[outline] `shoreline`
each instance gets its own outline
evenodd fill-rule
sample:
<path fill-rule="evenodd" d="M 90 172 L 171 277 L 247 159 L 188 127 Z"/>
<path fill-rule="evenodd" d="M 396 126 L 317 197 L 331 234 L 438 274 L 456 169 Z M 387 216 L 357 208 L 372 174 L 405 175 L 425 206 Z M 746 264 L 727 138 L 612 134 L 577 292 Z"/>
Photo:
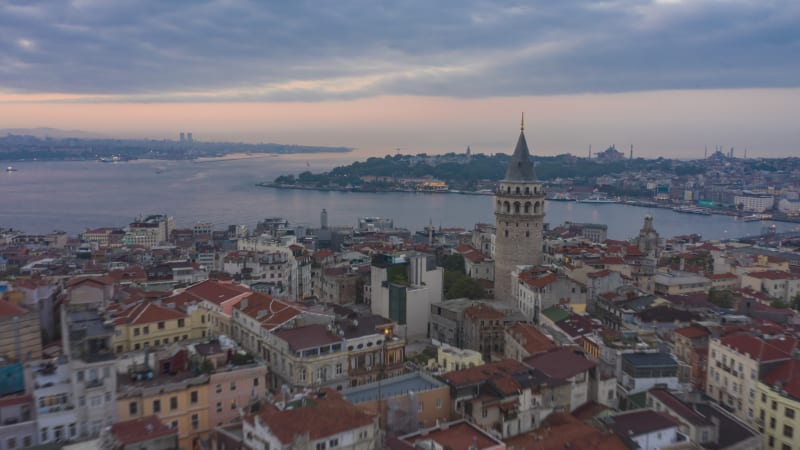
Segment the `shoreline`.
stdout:
<path fill-rule="evenodd" d="M 381 193 L 435 194 L 467 195 L 478 196 L 493 196 L 495 192 L 465 191 L 425 191 L 406 189 L 366 190 L 354 188 L 287 185 L 265 182 L 260 182 L 255 184 L 257 187 L 269 188 L 281 190 L 296 190 L 330 192 L 346 192 L 372 194 Z M 637 200 L 629 200 L 624 201 L 605 203 L 596 203 L 574 202 L 579 203 L 596 205 L 615 204 L 626 206 L 633 206 L 645 208 L 653 208 L 670 210 L 680 214 L 693 215 L 698 214 L 684 213 L 679 211 L 675 211 L 675 205 L 663 205 L 647 201 Z M 731 217 L 736 219 L 742 216 L 735 211 L 718 209 L 708 209 L 709 215 L 724 216 Z M 789 217 L 775 217 L 774 215 L 769 219 L 761 221 L 766 222 L 800 223 L 800 217 L 795 218 Z M 555 200 L 545 200 L 551 202 Z"/>

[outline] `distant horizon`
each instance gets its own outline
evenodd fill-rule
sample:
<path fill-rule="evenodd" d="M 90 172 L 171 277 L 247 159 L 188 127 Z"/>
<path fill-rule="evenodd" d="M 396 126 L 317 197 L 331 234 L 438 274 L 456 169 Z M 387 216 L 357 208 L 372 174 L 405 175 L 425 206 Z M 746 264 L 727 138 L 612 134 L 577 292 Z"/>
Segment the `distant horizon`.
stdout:
<path fill-rule="evenodd" d="M 0 122 L 7 128 L 50 128 L 82 131 L 117 138 L 152 139 L 177 139 L 180 132 L 191 132 L 197 141 L 258 143 L 267 142 L 316 146 L 336 146 L 353 148 L 356 155 L 381 156 L 398 152 L 438 154 L 463 151 L 469 146 L 476 153 L 511 153 L 519 131 L 520 114 L 524 112 L 529 147 L 534 155 L 551 156 L 568 153 L 578 156 L 587 156 L 590 144 L 594 154 L 614 144 L 625 154 L 633 143 L 635 157 L 702 159 L 706 145 L 710 155 L 719 144 L 725 153 L 733 146 L 740 157 L 746 147 L 749 158 L 779 158 L 800 154 L 800 135 L 794 118 L 800 116 L 800 93 L 799 89 L 691 90 L 601 94 L 461 99 L 440 97 L 395 96 L 336 101 L 264 103 L 256 102 L 224 103 L 100 103 L 0 102 Z"/>

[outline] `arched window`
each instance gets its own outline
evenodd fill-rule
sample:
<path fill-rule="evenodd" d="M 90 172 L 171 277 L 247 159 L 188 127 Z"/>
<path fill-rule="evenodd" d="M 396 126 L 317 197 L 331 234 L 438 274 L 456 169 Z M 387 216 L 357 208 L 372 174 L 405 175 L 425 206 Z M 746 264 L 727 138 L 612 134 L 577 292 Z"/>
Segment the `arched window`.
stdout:
<path fill-rule="evenodd" d="M 527 214 L 531 212 L 531 202 L 526 202 L 524 206 L 524 212 Z"/>
<path fill-rule="evenodd" d="M 510 213 L 510 204 L 507 200 L 504 204 L 505 213 Z"/>
<path fill-rule="evenodd" d="M 521 192 L 520 187 L 516 187 L 516 194 L 520 194 Z"/>
<path fill-rule="evenodd" d="M 540 204 L 539 202 L 535 202 L 534 205 L 534 213 L 539 213 L 540 211 Z"/>
<path fill-rule="evenodd" d="M 531 187 L 527 186 L 525 188 L 525 194 L 530 194 L 530 188 Z"/>
<path fill-rule="evenodd" d="M 521 207 L 520 202 L 514 202 L 514 212 L 518 214 L 519 212 L 520 214 L 520 209 Z"/>
<path fill-rule="evenodd" d="M 509 185 L 507 188 L 507 193 L 510 194 L 511 192 L 511 188 Z"/>

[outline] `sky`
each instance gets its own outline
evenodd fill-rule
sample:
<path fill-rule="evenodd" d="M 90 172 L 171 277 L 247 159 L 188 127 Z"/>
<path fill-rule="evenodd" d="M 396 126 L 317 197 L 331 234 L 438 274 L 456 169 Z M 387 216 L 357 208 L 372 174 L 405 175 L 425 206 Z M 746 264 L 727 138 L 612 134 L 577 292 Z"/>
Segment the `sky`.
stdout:
<path fill-rule="evenodd" d="M 511 152 L 522 112 L 526 114 L 526 136 L 534 154 L 586 153 L 590 145 L 599 151 L 613 144 L 642 156 L 701 157 L 705 147 L 748 149 L 748 156 L 800 156 L 800 26 L 800 2 L 793 0 L 602 0 L 486 1 L 482 0 L 377 2 L 364 0 L 247 2 L 243 1 L 79 0 L 5 1 L 0 3 L 0 128 L 50 127 L 82 130 L 120 137 L 176 138 L 180 131 L 192 131 L 196 139 L 348 146 L 370 154 L 460 151 L 469 146 L 478 153 Z"/>

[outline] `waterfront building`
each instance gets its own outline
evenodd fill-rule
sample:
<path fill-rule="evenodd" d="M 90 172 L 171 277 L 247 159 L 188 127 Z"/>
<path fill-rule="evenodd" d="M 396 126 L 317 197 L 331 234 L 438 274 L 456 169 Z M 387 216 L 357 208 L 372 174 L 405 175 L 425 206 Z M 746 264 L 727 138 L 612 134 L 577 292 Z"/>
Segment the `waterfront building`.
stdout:
<path fill-rule="evenodd" d="M 535 180 L 534 167 L 525 138 L 523 122 L 517 143 L 505 176 L 495 193 L 495 207 L 494 212 L 496 220 L 495 245 L 495 300 L 512 303 L 512 272 L 518 265 L 539 265 L 542 261 L 544 206 L 545 193 L 542 185 Z"/>

